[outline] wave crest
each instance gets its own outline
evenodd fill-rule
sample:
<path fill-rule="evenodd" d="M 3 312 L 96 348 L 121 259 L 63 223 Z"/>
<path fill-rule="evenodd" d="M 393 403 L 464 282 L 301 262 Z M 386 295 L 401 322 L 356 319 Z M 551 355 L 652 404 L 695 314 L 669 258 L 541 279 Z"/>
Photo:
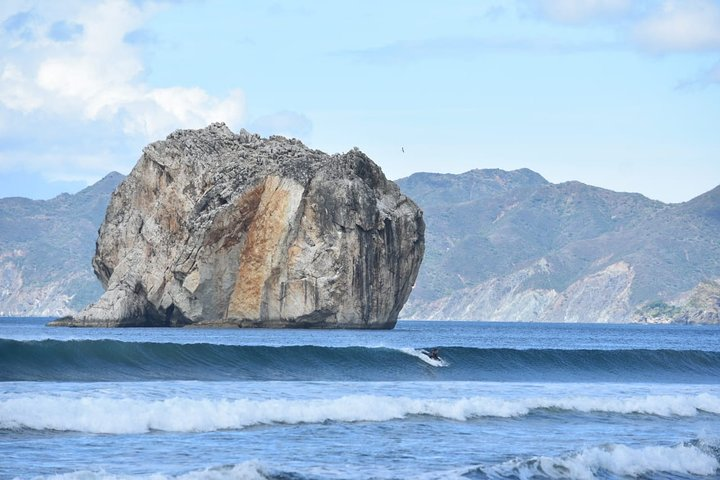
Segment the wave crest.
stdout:
<path fill-rule="evenodd" d="M 687 417 L 702 413 L 720 415 L 720 397 L 708 394 L 691 395 L 633 397 L 621 399 L 586 397 L 556 398 L 539 397 L 509 400 L 490 397 L 476 397 L 456 399 L 422 399 L 405 397 L 354 395 L 331 399 L 288 400 L 210 399 L 170 398 L 159 400 L 143 400 L 128 398 L 54 396 L 50 395 L 19 396 L 0 401 L 0 430 L 49 430 L 112 434 L 146 433 L 151 431 L 194 432 L 240 429 L 258 425 L 340 422 L 383 422 L 424 415 L 457 421 L 467 421 L 484 417 L 523 417 L 539 410 L 588 413 L 600 412 L 624 415 L 633 414 Z"/>
<path fill-rule="evenodd" d="M 720 352 L 661 350 L 583 350 L 480 348 L 440 346 L 442 361 L 434 361 L 422 354 L 422 348 L 287 346 L 260 346 L 127 342 L 111 340 L 57 340 L 23 341 L 0 339 L 0 381 L 82 381 L 195 380 L 220 380 L 387 381 L 427 380 L 468 381 L 541 381 L 564 382 L 627 381 L 673 383 L 717 383 L 720 376 Z"/>

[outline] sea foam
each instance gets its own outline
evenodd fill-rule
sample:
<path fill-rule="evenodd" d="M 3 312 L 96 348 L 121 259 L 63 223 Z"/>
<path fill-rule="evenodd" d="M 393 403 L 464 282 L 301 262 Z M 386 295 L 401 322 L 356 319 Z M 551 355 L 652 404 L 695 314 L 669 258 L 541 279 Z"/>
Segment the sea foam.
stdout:
<path fill-rule="evenodd" d="M 476 474 L 489 479 L 565 479 L 588 480 L 621 477 L 631 478 L 676 475 L 683 477 L 692 476 L 708 476 L 717 474 L 720 469 L 720 464 L 714 456 L 695 445 L 687 444 L 672 446 L 652 446 L 636 448 L 618 444 L 612 444 L 585 449 L 576 453 L 558 457 L 542 456 L 525 459 L 516 459 L 495 465 L 477 467 L 467 470 L 428 472 L 420 478 L 434 479 L 439 478 L 475 478 Z M 114 474 L 103 470 L 95 471 L 85 470 L 37 478 L 52 480 L 265 480 L 284 478 L 304 478 L 303 474 L 272 471 L 257 461 L 248 461 L 243 463 L 199 469 L 176 475 L 161 474 L 139 475 Z"/>
<path fill-rule="evenodd" d="M 208 468 L 192 471 L 175 476 L 157 473 L 149 475 L 133 475 L 115 474 L 100 470 L 96 471 L 84 470 L 43 477 L 36 477 L 36 480 L 44 479 L 51 480 L 153 480 L 271 480 L 275 477 L 267 471 L 263 465 L 256 461 L 250 461 L 239 464 Z"/>
<path fill-rule="evenodd" d="M 365 395 L 350 395 L 332 399 L 274 400 L 228 399 L 203 398 L 199 399 L 177 397 L 162 399 L 113 398 L 108 396 L 22 395 L 0 400 L 0 429 L 22 429 L 68 431 L 115 434 L 143 433 L 153 431 L 193 432 L 240 429 L 256 425 L 338 422 L 381 422 L 401 419 L 411 416 L 425 415 L 458 421 L 465 421 L 485 417 L 522 417 L 538 410 L 551 410 L 561 415 L 565 412 L 630 414 L 687 417 L 703 413 L 716 415 L 720 414 L 720 397 L 704 393 L 699 395 L 649 396 L 621 398 L 589 397 L 550 398 L 538 397 L 511 400 L 484 396 L 455 399 L 434 399 Z"/>
<path fill-rule="evenodd" d="M 654 446 L 634 448 L 624 445 L 610 445 L 589 448 L 574 454 L 560 457 L 551 457 L 541 456 L 524 460 L 516 459 L 499 465 L 477 469 L 490 478 L 571 478 L 581 480 L 587 480 L 599 478 L 607 478 L 608 474 L 627 477 L 649 476 L 659 473 L 685 475 L 711 475 L 716 473 L 720 467 L 718 459 L 694 445 L 683 444 L 674 446 Z"/>

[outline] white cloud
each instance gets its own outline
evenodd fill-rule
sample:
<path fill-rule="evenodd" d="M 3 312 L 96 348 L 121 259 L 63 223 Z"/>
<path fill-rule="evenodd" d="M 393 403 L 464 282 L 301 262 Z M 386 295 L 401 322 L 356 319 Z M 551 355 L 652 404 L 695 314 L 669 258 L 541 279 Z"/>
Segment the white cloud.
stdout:
<path fill-rule="evenodd" d="M 551 20 L 562 23 L 577 23 L 612 17 L 627 12 L 631 6 L 631 0 L 530 0 L 529 3 L 534 7 L 537 12 Z"/>
<path fill-rule="evenodd" d="M 165 7 L 157 3 L 128 0 L 105 0 L 98 2 L 69 0 L 60 2 L 5 1 L 0 10 L 0 113 L 5 118 L 0 124 L 0 136 L 26 138 L 16 150 L 0 143 L 0 169 L 15 168 L 21 163 L 25 169 L 43 169 L 47 161 L 56 174 L 66 168 L 65 177 L 85 179 L 87 170 L 108 170 L 108 163 L 118 163 L 96 147 L 103 142 L 132 147 L 162 138 L 177 128 L 198 128 L 215 121 L 223 121 L 237 129 L 244 116 L 245 102 L 241 90 L 234 90 L 223 96 L 215 96 L 201 88 L 169 85 L 161 88 L 147 84 L 143 78 L 145 71 L 138 42 L 126 42 L 128 34 L 139 30 Z M 88 136 L 97 135 L 98 139 L 72 142 L 46 138 L 40 143 L 56 150 L 50 154 L 30 151 L 30 136 L 52 135 L 37 128 L 48 123 Z M 72 26 L 71 34 L 57 33 L 59 24 Z M 17 160 L 20 156 L 36 158 L 27 162 Z M 52 140 L 61 143 L 52 148 Z M 12 124 L 12 133 L 6 126 Z"/>
<path fill-rule="evenodd" d="M 79 115 L 88 120 L 112 120 L 122 114 L 124 118 L 123 128 L 126 133 L 141 135 L 150 140 L 163 136 L 176 128 L 195 128 L 220 119 L 234 126 L 240 122 L 244 109 L 244 96 L 234 91 L 224 99 L 213 97 L 202 89 L 180 87 L 152 88 L 142 83 L 139 79 L 144 70 L 137 47 L 124 41 L 127 34 L 138 29 L 159 7 L 146 3 L 143 9 L 126 0 L 106 0 L 78 11 L 72 21 L 81 26 L 82 31 L 73 42 L 64 41 L 60 44 L 47 40 L 28 45 L 28 50 L 40 46 L 47 54 L 38 56 L 35 63 L 26 64 L 23 73 L 15 64 L 10 72 L 14 74 L 11 84 L 0 84 L 16 94 L 11 99 L 0 93 L 0 102 L 11 108 L 18 108 L 24 112 L 46 108 L 62 114 Z M 35 88 L 32 96 L 21 90 L 29 85 Z"/>
<path fill-rule="evenodd" d="M 716 0 L 653 0 L 645 2 L 633 2 L 629 0 L 525 0 L 541 17 L 551 21 L 581 26 L 599 19 L 609 19 L 616 20 L 613 24 L 626 38 L 632 46 L 658 53 L 712 50 L 720 50 L 720 3 Z"/>
<path fill-rule="evenodd" d="M 145 132 L 168 132 L 175 128 L 178 123 L 186 128 L 203 126 L 216 121 L 224 121 L 231 125 L 236 124 L 242 118 L 244 109 L 244 96 L 241 90 L 232 90 L 225 99 L 214 98 L 199 88 L 190 88 L 173 87 L 154 89 L 146 92 L 139 98 L 135 104 L 127 108 L 129 115 L 125 118 L 124 127 L 125 132 L 129 134 L 141 134 Z"/>
<path fill-rule="evenodd" d="M 32 111 L 40 107 L 43 102 L 36 93 L 36 89 L 27 81 L 20 69 L 17 65 L 7 62 L 4 66 L 0 75 L 0 86 L 2 86 L 2 92 L 0 92 L 0 101 L 12 110 L 16 110 L 25 113 Z"/>
<path fill-rule="evenodd" d="M 633 33 L 633 38 L 643 47 L 654 52 L 680 52 L 687 51 L 720 50 L 720 4 L 711 0 L 669 0 L 663 2 L 661 8 L 637 24 Z"/>
<path fill-rule="evenodd" d="M 652 54 L 720 53 L 720 0 L 650 0 L 641 2 L 626 0 L 521 0 L 531 7 L 542 19 L 557 23 L 571 24 L 578 28 L 583 28 L 598 20 L 614 20 L 610 22 L 605 22 L 603 26 L 611 28 L 615 35 L 622 40 L 625 48 Z M 694 77 L 681 80 L 677 85 L 678 89 L 697 88 L 720 83 L 720 68 L 717 64 L 709 68 L 704 68 Z M 613 47 L 612 42 L 606 45 Z"/>

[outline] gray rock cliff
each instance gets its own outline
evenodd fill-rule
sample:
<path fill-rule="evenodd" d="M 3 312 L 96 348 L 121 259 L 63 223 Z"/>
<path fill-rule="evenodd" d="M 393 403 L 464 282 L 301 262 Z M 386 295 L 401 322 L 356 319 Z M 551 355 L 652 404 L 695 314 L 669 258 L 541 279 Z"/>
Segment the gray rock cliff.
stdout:
<path fill-rule="evenodd" d="M 55 325 L 88 326 L 215 326 L 345 328 L 392 328 L 415 282 L 424 251 L 424 224 L 421 210 L 358 149 L 332 156 L 308 148 L 298 141 L 276 136 L 264 139 L 243 130 L 236 135 L 223 124 L 213 124 L 202 130 L 177 130 L 165 140 L 148 145 L 134 170 L 114 193 L 99 234 L 93 266 L 106 291 L 98 301 L 75 316 L 56 320 Z"/>

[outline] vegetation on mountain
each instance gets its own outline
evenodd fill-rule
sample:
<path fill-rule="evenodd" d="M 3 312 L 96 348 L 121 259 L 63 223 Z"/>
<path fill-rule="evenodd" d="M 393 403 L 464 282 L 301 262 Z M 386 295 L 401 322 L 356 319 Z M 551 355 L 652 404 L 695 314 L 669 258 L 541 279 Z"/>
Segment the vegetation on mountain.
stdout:
<path fill-rule="evenodd" d="M 103 219 L 111 194 L 123 179 L 123 175 L 113 172 L 95 184 L 75 194 L 63 194 L 49 200 L 33 200 L 16 197 L 0 199 L 0 316 L 55 316 L 74 312 L 97 299 L 102 292 L 102 287 L 93 273 L 91 263 L 99 226 Z"/>
<path fill-rule="evenodd" d="M 682 321 L 679 306 L 690 291 L 700 284 L 720 277 L 720 187 L 683 204 L 665 204 L 634 193 L 620 193 L 575 182 L 552 184 L 531 170 L 506 171 L 491 169 L 470 171 L 460 175 L 417 173 L 396 183 L 423 208 L 427 227 L 425 260 L 414 290 L 402 316 L 413 318 L 459 318 L 484 320 L 531 321 L 644 321 L 643 312 L 665 319 Z M 668 310 L 657 310 L 662 303 L 669 305 Z"/>

